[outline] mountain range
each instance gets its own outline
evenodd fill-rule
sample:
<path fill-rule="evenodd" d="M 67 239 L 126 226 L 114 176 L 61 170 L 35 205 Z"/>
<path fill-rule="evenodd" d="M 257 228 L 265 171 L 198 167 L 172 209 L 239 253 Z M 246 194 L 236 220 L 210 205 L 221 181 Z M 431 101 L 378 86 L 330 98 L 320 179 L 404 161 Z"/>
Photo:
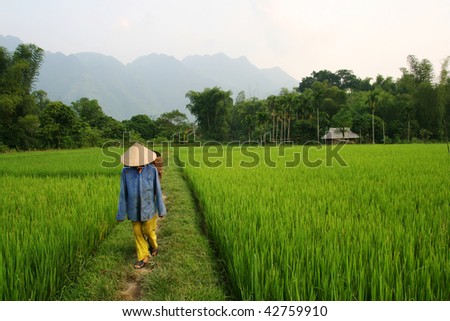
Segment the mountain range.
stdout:
<path fill-rule="evenodd" d="M 182 60 L 163 54 L 151 54 L 140 57 L 130 63 L 125 65 L 113 57 L 97 53 L 82 53 L 72 54 L 52 53 L 47 51 L 34 89 L 44 90 L 52 101 L 61 101 L 68 104 L 83 97 L 97 100 L 105 113 L 119 120 L 128 119 L 137 114 L 146 114 L 154 118 L 163 113 L 176 109 L 189 114 L 185 106 L 190 102 L 185 96 L 189 90 L 199 91 L 217 86 L 224 90 L 231 90 L 234 98 L 240 91 L 244 91 L 247 97 L 267 98 L 270 94 L 278 94 L 281 88 L 291 89 L 298 86 L 298 81 L 279 68 L 261 69 L 252 64 L 246 57 L 231 58 L 224 54 L 188 56 Z M 0 35 L 0 45 L 12 52 L 22 41 L 16 37 Z"/>

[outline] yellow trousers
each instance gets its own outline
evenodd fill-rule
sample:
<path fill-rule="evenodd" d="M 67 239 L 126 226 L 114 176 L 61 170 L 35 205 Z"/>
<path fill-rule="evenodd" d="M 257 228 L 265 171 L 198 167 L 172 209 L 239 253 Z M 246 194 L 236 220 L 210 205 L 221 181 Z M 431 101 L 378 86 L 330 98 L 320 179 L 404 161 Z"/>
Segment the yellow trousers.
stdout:
<path fill-rule="evenodd" d="M 133 229 L 135 240 L 138 261 L 145 260 L 143 259 L 150 260 L 149 245 L 154 249 L 158 247 L 156 233 L 156 226 L 158 215 L 155 214 L 153 218 L 147 221 L 143 222 L 132 222 Z"/>

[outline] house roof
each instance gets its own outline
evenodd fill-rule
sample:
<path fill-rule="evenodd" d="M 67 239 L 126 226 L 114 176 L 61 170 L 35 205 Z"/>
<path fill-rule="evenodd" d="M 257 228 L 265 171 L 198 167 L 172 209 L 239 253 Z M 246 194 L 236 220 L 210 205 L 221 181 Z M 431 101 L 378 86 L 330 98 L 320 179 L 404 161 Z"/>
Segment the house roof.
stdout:
<path fill-rule="evenodd" d="M 349 127 L 345 127 L 344 130 L 344 136 L 343 138 L 342 132 L 342 128 L 329 128 L 328 132 L 324 135 L 322 137 L 323 140 L 336 139 L 355 139 L 359 138 L 359 136 L 351 131 Z"/>

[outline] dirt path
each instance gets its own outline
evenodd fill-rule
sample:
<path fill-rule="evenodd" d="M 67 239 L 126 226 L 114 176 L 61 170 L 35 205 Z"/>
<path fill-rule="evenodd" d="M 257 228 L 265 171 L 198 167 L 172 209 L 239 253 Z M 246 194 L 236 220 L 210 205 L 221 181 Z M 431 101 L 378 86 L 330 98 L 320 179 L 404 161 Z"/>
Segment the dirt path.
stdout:
<path fill-rule="evenodd" d="M 218 301 L 225 300 L 231 297 L 227 292 L 225 275 L 212 249 L 210 241 L 204 231 L 204 224 L 187 183 L 184 179 L 181 171 L 176 167 L 170 167 L 167 171 L 162 183 L 163 196 L 167 196 L 165 202 L 168 214 L 164 220 L 159 220 L 157 233 L 159 246 L 161 250 L 157 256 L 151 259 L 156 265 L 149 265 L 141 270 L 134 269 L 133 264 L 136 259 L 134 240 L 131 224 L 126 222 L 117 225 L 99 246 L 96 252 L 80 275 L 76 282 L 61 296 L 61 300 L 80 301 L 113 301 L 124 300 L 137 301 L 141 300 L 150 301 L 204 301 Z"/>
<path fill-rule="evenodd" d="M 119 300 L 130 301 L 138 301 L 142 299 L 143 295 L 142 281 L 148 274 L 153 272 L 153 269 L 157 267 L 157 264 L 154 257 L 152 257 L 150 263 L 142 269 L 135 269 L 129 274 L 123 287 L 126 290 L 120 291 L 118 296 Z M 163 192 L 163 201 L 168 208 L 167 197 Z M 157 235 L 160 228 L 160 224 L 157 224 L 157 230 L 156 228 Z"/>
<path fill-rule="evenodd" d="M 140 270 L 136 270 L 130 277 L 126 284 L 126 289 L 120 292 L 119 296 L 119 300 L 132 301 L 138 301 L 142 299 L 143 292 L 141 284 L 142 279 L 149 273 L 153 271 L 148 267 L 147 267 Z"/>

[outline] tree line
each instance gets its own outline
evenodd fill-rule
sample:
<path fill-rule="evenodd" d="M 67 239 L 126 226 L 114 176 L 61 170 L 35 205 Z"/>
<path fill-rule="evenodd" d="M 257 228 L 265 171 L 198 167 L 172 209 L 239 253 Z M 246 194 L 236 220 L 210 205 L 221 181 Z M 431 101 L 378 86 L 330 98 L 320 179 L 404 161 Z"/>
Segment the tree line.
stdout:
<path fill-rule="evenodd" d="M 379 75 L 374 79 L 369 78 L 359 79 L 351 70 L 340 70 L 333 72 L 326 70 L 315 72 L 301 80 L 298 87 L 291 90 L 282 89 L 278 95 L 272 95 L 265 99 L 246 98 L 244 92 L 239 93 L 233 103 L 231 91 L 224 91 L 217 87 L 206 89 L 202 92 L 191 91 L 186 94 L 190 101 L 187 107 L 196 118 L 199 134 L 205 139 L 269 142 L 279 142 L 292 141 L 298 143 L 319 141 L 330 127 L 349 128 L 360 136 L 360 143 L 405 143 L 421 141 L 448 141 L 450 117 L 450 80 L 448 72 L 449 57 L 443 62 L 441 71 L 436 81 L 432 64 L 426 59 L 421 60 L 412 55 L 407 57 L 408 68 L 401 68 L 401 77 L 395 80 L 391 77 Z"/>
<path fill-rule="evenodd" d="M 68 105 L 58 101 L 50 101 L 46 92 L 41 90 L 33 91 L 34 84 L 39 74 L 39 70 L 44 58 L 44 53 L 42 49 L 32 44 L 20 44 L 12 54 L 6 48 L 0 47 L 0 151 L 11 149 L 19 150 L 73 148 L 99 146 L 108 141 L 121 141 L 125 132 L 130 133 L 133 140 L 143 141 L 152 140 L 166 140 L 171 138 L 174 133 L 186 131 L 191 125 L 186 115 L 177 110 L 161 114 L 157 119 L 152 119 L 147 115 L 136 115 L 127 120 L 119 121 L 105 114 L 97 100 L 82 98 Z"/>
<path fill-rule="evenodd" d="M 349 128 L 359 135 L 361 143 L 402 143 L 420 141 L 448 141 L 450 114 L 450 79 L 448 69 L 449 58 L 444 60 L 439 76 L 435 77 L 432 64 L 426 59 L 419 60 L 414 56 L 407 56 L 408 67 L 401 68 L 402 76 L 397 80 L 379 75 L 374 79 L 360 79 L 349 70 L 328 71 L 322 70 L 303 78 L 297 87 L 292 89 L 282 89 L 278 95 L 272 95 L 264 99 L 246 97 L 244 92 L 240 92 L 233 101 L 233 93 L 217 87 L 185 93 L 189 101 L 186 107 L 196 119 L 192 124 L 186 115 L 178 110 L 165 113 L 154 120 L 147 115 L 136 115 L 127 120 L 119 121 L 105 114 L 97 100 L 82 98 L 68 105 L 58 101 L 50 101 L 43 90 L 33 90 L 44 56 L 43 50 L 32 44 L 20 44 L 13 53 L 0 46 L 0 150 L 15 149 L 19 150 L 100 146 L 107 140 L 122 140 L 124 132 L 129 132 L 134 140 L 146 141 L 185 140 L 194 132 L 197 139 L 219 141 L 296 142 L 321 141 L 321 136 L 331 127 Z"/>

